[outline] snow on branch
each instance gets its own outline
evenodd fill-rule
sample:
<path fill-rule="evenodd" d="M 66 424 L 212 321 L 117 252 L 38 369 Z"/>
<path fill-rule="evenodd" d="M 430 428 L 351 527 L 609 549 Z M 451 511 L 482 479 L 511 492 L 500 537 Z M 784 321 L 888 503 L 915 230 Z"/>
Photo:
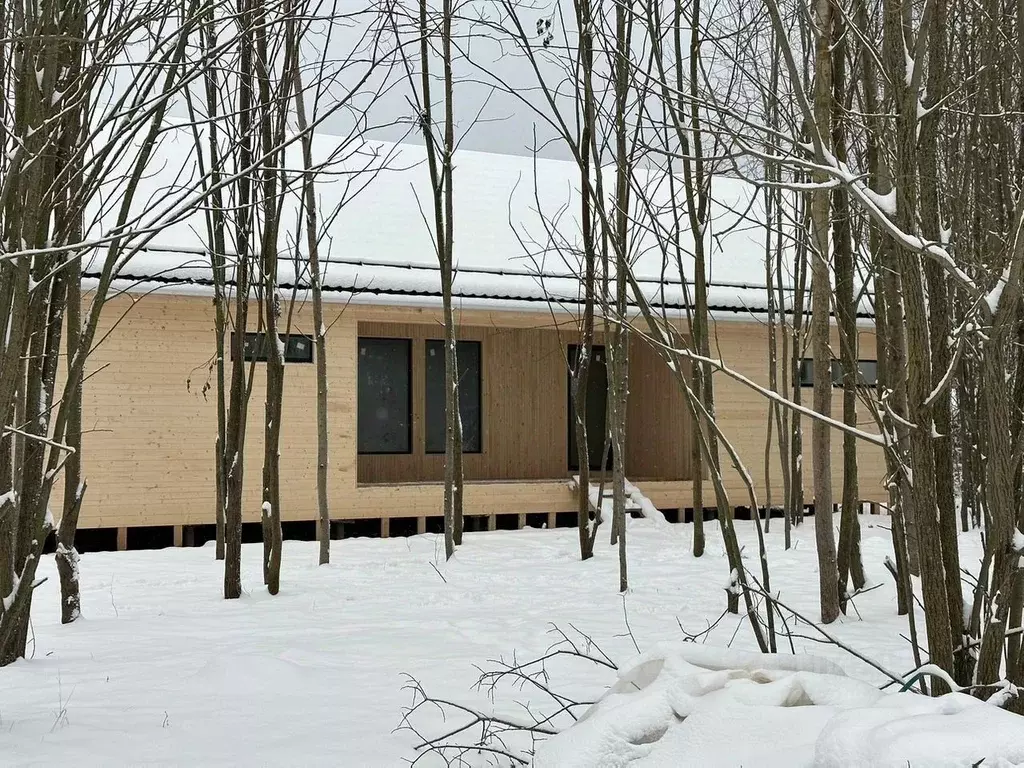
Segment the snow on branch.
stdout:
<path fill-rule="evenodd" d="M 866 432 L 820 413 L 808 407 L 794 403 L 779 393 L 758 384 L 742 374 L 728 367 L 721 359 L 702 356 L 686 348 L 674 348 L 665 346 L 656 340 L 648 336 L 648 341 L 652 344 L 663 347 L 673 353 L 690 360 L 706 364 L 771 400 L 809 417 L 826 423 L 833 428 L 852 434 L 858 438 L 884 448 L 887 442 L 883 435 Z"/>

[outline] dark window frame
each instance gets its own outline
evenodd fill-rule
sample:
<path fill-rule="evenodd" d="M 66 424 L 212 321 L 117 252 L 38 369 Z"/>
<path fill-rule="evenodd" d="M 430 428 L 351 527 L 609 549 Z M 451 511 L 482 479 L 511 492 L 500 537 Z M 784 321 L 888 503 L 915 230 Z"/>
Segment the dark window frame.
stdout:
<path fill-rule="evenodd" d="M 284 344 L 284 364 L 310 364 L 314 362 L 314 347 L 312 335 L 297 333 L 282 333 L 278 336 Z M 267 362 L 269 357 L 265 348 L 266 332 L 245 332 L 243 340 L 243 361 L 248 362 Z M 308 352 L 295 352 L 299 342 L 306 342 Z M 232 337 L 230 345 L 231 359 L 234 360 L 234 340 L 236 331 L 231 331 Z"/>
<path fill-rule="evenodd" d="M 407 456 L 414 454 L 413 437 L 413 423 L 414 419 L 413 400 L 413 344 L 410 338 L 396 337 L 358 336 L 357 340 L 356 373 L 356 414 L 357 419 L 356 440 L 357 456 Z M 360 355 L 359 346 L 368 341 L 372 342 L 377 341 L 403 342 L 406 348 L 407 400 L 406 404 L 407 412 L 407 449 L 400 451 L 364 451 L 359 448 L 359 390 L 360 378 L 358 369 Z"/>
<path fill-rule="evenodd" d="M 479 413 L 477 428 L 477 442 L 478 448 L 474 450 L 463 450 L 463 455 L 477 455 L 483 453 L 484 442 L 483 437 L 484 433 L 483 424 L 484 416 L 482 379 L 484 358 L 484 351 L 482 341 L 475 339 L 456 339 L 457 346 L 467 344 L 475 345 L 478 351 L 477 358 L 476 384 L 478 397 Z M 424 371 L 423 370 L 424 382 L 423 444 L 425 455 L 444 455 L 445 450 L 430 450 L 428 446 L 429 429 L 427 425 L 429 405 L 429 400 L 427 396 L 427 378 L 428 374 L 427 357 L 429 353 L 429 344 L 441 344 L 443 353 L 444 339 L 425 339 L 423 347 Z M 465 434 L 463 434 L 463 443 L 465 446 Z M 459 392 L 461 393 L 461 377 Z"/>
<path fill-rule="evenodd" d="M 813 358 L 802 358 L 800 365 L 800 386 L 804 388 L 810 388 L 814 387 L 813 376 Z M 877 359 L 858 358 L 858 374 L 862 373 L 862 365 L 867 363 L 875 366 L 873 381 L 868 381 L 861 376 L 857 386 L 863 389 L 869 389 L 877 387 Z M 840 360 L 832 359 L 831 364 L 831 379 L 833 388 L 843 387 L 841 364 Z"/>

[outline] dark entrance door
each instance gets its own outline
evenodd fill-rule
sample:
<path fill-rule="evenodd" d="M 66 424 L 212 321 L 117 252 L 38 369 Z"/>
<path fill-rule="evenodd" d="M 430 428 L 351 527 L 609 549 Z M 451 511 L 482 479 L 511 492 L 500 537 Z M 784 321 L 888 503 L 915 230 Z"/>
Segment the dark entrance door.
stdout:
<path fill-rule="evenodd" d="M 590 365 L 587 386 L 587 413 L 586 418 L 588 450 L 590 469 L 597 471 L 602 467 L 601 457 L 605 447 L 607 432 L 606 423 L 608 384 L 605 350 L 603 346 L 593 345 L 592 350 L 593 357 Z M 568 402 L 568 464 L 570 471 L 579 471 L 579 463 L 575 430 L 574 408 L 572 400 L 571 370 L 569 375 Z M 570 366 L 574 367 L 578 358 L 580 347 L 576 345 L 569 345 L 568 352 Z M 609 450 L 605 469 L 610 470 L 612 466 L 611 452 Z"/>

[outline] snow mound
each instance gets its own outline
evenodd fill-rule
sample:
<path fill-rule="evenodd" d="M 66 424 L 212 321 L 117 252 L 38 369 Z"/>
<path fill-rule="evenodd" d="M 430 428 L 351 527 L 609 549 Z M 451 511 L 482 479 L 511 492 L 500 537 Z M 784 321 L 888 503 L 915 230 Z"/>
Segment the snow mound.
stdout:
<path fill-rule="evenodd" d="M 1024 766 L 1024 719 L 958 693 L 932 700 L 913 693 L 885 694 L 872 686 L 849 677 L 834 663 L 809 655 L 763 655 L 684 643 L 662 644 L 620 671 L 618 682 L 569 729 L 539 746 L 534 764 L 537 768 L 693 766 L 731 768 L 754 765 L 764 768 L 887 766 L 972 766 L 984 757 L 984 766 Z"/>
<path fill-rule="evenodd" d="M 882 768 L 904 768 L 908 765 L 935 768 L 970 766 L 981 764 L 982 768 L 1006 768 L 1024 765 L 1024 717 L 1010 713 L 965 694 L 953 693 L 937 698 L 908 694 L 886 696 L 870 708 L 859 708 L 840 713 L 827 723 L 817 740 L 814 766 L 829 768 L 844 766 L 878 766 Z"/>

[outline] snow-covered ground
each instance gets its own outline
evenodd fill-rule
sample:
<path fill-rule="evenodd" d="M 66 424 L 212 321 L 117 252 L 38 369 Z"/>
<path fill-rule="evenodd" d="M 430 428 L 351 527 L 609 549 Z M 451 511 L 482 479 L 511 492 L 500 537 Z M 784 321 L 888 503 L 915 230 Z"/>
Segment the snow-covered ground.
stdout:
<path fill-rule="evenodd" d="M 244 598 L 233 602 L 220 599 L 222 570 L 210 547 L 85 555 L 81 562 L 84 619 L 67 628 L 59 625 L 57 582 L 52 556 L 41 563 L 40 574 L 51 578 L 35 592 L 33 658 L 0 671 L 0 763 L 7 765 L 226 765 L 394 766 L 413 756 L 414 735 L 394 730 L 411 698 L 404 675 L 414 675 L 432 695 L 478 704 L 485 700 L 471 689 L 481 665 L 500 656 L 526 659 L 542 654 L 552 641 L 552 624 L 588 633 L 615 661 L 627 666 L 637 653 L 624 619 L 641 651 L 704 628 L 721 614 L 728 571 L 716 526 L 708 524 L 708 553 L 698 561 L 689 553 L 692 528 L 632 520 L 629 531 L 630 591 L 624 600 L 618 593 L 617 561 L 602 530 L 597 558 L 580 563 L 575 529 L 470 533 L 454 559 L 446 565 L 438 536 L 334 541 L 331 566 L 316 566 L 316 543 L 285 542 L 281 594 L 270 598 L 262 588 L 259 546 L 243 548 Z M 856 611 L 831 627 L 837 636 L 887 667 L 904 673 L 914 666 L 903 619 L 896 615 L 893 584 L 882 564 L 890 550 L 885 518 L 862 517 L 864 558 L 868 576 L 882 586 L 856 599 Z M 784 601 L 813 617 L 816 612 L 817 582 L 812 523 L 800 527 L 793 550 L 782 550 L 781 521 L 775 521 L 769 540 L 773 585 Z M 566 663 L 553 669 L 552 687 L 592 701 L 617 682 L 614 672 Z M 834 647 L 797 638 L 797 648 L 831 659 L 850 675 L 873 685 L 884 681 L 878 672 Z M 749 650 L 754 648 L 747 624 L 729 615 L 708 635 L 707 644 Z M 505 712 L 540 695 L 509 690 L 498 704 Z M 963 564 L 973 565 L 980 550 L 976 534 L 962 536 Z M 753 523 L 737 522 L 753 560 Z"/>

